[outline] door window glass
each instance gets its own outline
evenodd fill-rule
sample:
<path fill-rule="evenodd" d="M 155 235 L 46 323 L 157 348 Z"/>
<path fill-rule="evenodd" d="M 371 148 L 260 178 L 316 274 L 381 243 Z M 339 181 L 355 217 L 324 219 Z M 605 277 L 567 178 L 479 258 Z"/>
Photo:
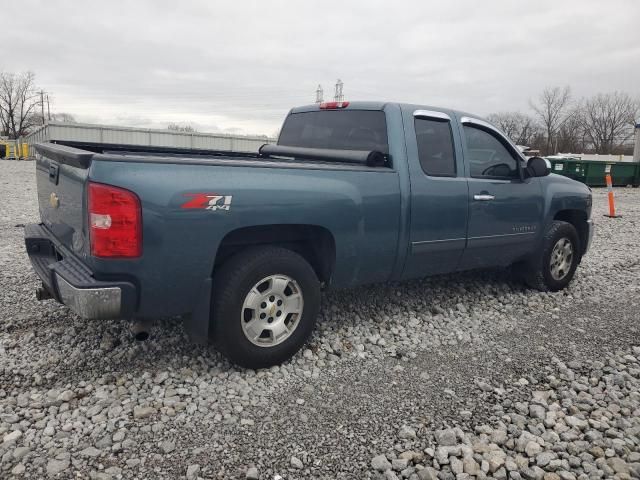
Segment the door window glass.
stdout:
<path fill-rule="evenodd" d="M 417 142 L 419 160 L 423 170 L 427 175 L 434 176 L 456 176 L 455 156 L 450 122 L 439 120 L 420 118 L 415 118 L 415 130 Z"/>
<path fill-rule="evenodd" d="M 469 163 L 471 177 L 482 178 L 503 178 L 510 179 L 519 177 L 518 166 L 518 161 L 506 146 L 497 138 L 493 135 L 481 129 L 472 126 L 464 125 L 464 131 L 466 146 L 466 157 Z"/>

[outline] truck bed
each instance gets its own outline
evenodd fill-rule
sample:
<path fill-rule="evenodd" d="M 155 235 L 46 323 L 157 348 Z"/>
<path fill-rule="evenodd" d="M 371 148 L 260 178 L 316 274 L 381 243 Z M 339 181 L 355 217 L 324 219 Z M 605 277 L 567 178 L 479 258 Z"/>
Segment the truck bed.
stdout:
<path fill-rule="evenodd" d="M 125 282 L 136 286 L 135 315 L 154 317 L 190 313 L 202 297 L 218 254 L 229 248 L 229 242 L 249 245 L 262 225 L 277 225 L 277 231 L 288 234 L 292 228 L 308 225 L 312 218 L 317 232 L 335 232 L 335 267 L 330 284 L 337 287 L 358 285 L 366 280 L 381 281 L 388 279 L 396 263 L 400 226 L 400 181 L 398 171 L 393 168 L 305 159 L 263 158 L 254 154 L 89 144 L 49 144 L 36 145 L 38 194 L 43 235 L 62 247 L 55 252 L 60 258 L 48 258 L 51 264 L 72 255 L 86 266 L 96 281 Z M 137 258 L 99 258 L 91 254 L 88 227 L 87 186 L 92 183 L 113 186 L 133 192 L 141 201 L 143 254 Z M 188 201 L 198 195 L 219 195 L 229 199 L 229 208 L 215 210 L 184 207 Z"/>
<path fill-rule="evenodd" d="M 104 160 L 119 162 L 180 164 L 231 166 L 275 168 L 293 168 L 316 169 L 372 171 L 391 170 L 387 168 L 374 167 L 362 164 L 347 162 L 324 161 L 315 159 L 297 158 L 265 158 L 256 153 L 237 152 L 149 146 L 108 144 L 64 141 L 47 144 L 38 144 L 35 149 L 51 153 L 62 151 L 56 146 L 69 147 L 87 154 L 87 167 L 91 159 L 88 154 L 92 153 L 98 155 Z M 64 158 L 60 158 L 61 163 L 68 163 Z"/>

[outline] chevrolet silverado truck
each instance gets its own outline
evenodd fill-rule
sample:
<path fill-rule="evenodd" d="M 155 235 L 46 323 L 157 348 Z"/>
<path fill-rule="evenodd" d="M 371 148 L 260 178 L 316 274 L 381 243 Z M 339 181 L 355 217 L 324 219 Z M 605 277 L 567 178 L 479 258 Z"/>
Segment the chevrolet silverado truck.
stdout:
<path fill-rule="evenodd" d="M 479 268 L 511 266 L 533 288 L 555 292 L 569 284 L 593 236 L 591 191 L 583 184 L 551 173 L 548 163 L 538 156 L 527 160 L 513 143 L 493 125 L 474 115 L 446 109 L 410 104 L 364 102 L 333 102 L 293 108 L 286 118 L 276 145 L 264 145 L 257 154 L 83 143 L 37 144 L 36 171 L 41 223 L 25 226 L 26 250 L 43 285 L 37 289 L 39 299 L 54 298 L 85 319 L 130 319 L 135 322 L 170 316 L 181 316 L 191 339 L 202 342 L 211 340 L 232 362 L 252 369 L 270 366 L 288 359 L 302 347 L 312 332 L 320 306 L 321 290 L 408 279 Z"/>

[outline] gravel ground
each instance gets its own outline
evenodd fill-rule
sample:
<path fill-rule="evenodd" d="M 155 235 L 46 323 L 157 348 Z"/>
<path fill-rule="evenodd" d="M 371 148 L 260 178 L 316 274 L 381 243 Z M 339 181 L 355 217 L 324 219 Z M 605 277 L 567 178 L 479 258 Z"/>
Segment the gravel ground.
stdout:
<path fill-rule="evenodd" d="M 570 479 L 640 477 L 640 264 L 639 255 L 640 189 L 616 189 L 621 219 L 605 219 L 606 192 L 594 191 L 595 242 L 568 290 L 548 295 L 510 283 L 506 271 L 485 271 L 325 294 L 322 318 L 309 346 L 286 365 L 258 372 L 231 367 L 214 349 L 189 344 L 178 320 L 158 321 L 148 342 L 134 343 L 124 321 L 85 322 L 54 301 L 36 302 L 33 292 L 38 282 L 24 253 L 21 224 L 38 221 L 33 162 L 0 162 L 0 392 L 0 478 L 262 478 L 368 478 L 452 479 L 479 478 Z"/>

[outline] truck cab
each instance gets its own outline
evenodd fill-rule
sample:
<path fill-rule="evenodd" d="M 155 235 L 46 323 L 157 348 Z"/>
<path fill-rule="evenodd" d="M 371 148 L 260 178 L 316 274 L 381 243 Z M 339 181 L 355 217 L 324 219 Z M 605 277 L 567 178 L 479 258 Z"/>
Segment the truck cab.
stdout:
<path fill-rule="evenodd" d="M 293 109 L 285 121 L 278 143 L 282 145 L 377 150 L 388 154 L 388 166 L 397 172 L 400 184 L 400 228 L 398 234 L 398 259 L 390 279 L 399 280 L 477 268 L 512 265 L 531 254 L 554 216 L 571 218 L 581 237 L 581 255 L 587 250 L 592 231 L 588 188 L 576 182 L 567 182 L 564 178 L 545 171 L 543 176 L 532 175 L 527 169 L 528 160 L 511 140 L 490 123 L 475 115 L 442 108 L 420 105 L 366 102 L 331 102 Z M 575 198 L 566 198 L 573 190 Z"/>

